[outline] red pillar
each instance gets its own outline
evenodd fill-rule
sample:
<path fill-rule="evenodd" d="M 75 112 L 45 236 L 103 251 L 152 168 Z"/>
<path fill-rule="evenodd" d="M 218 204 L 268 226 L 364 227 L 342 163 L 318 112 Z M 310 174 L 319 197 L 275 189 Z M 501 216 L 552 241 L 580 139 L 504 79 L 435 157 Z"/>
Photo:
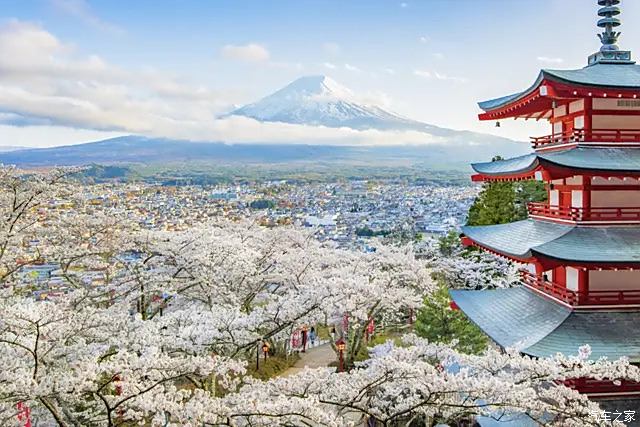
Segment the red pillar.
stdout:
<path fill-rule="evenodd" d="M 591 176 L 583 176 L 583 219 L 590 217 L 591 207 Z"/>
<path fill-rule="evenodd" d="M 579 268 L 578 271 L 578 303 L 584 302 L 588 299 L 589 285 L 589 271 L 585 268 Z"/>
<path fill-rule="evenodd" d="M 584 119 L 585 139 L 588 140 L 591 135 L 592 127 L 592 97 L 584 97 L 584 113 L 585 111 Z"/>

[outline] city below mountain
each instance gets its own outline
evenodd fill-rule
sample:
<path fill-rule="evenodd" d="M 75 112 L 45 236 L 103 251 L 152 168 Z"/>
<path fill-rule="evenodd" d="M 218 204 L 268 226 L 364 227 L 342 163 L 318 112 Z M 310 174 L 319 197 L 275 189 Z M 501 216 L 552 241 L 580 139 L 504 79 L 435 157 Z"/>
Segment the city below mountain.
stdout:
<path fill-rule="evenodd" d="M 309 144 L 303 140 L 294 144 L 228 144 L 224 141 L 198 142 L 136 136 L 127 136 L 76 145 L 37 149 L 13 150 L 0 150 L 0 162 L 7 164 L 49 166 L 53 165 L 114 164 L 130 163 L 147 164 L 195 161 L 230 163 L 277 163 L 303 161 L 360 162 L 381 163 L 399 161 L 423 164 L 436 164 L 465 165 L 471 162 L 486 159 L 487 155 L 497 154 L 511 156 L 526 153 L 528 146 L 505 138 L 475 132 L 454 130 L 430 125 L 389 112 L 378 106 L 359 102 L 353 92 L 325 76 L 310 76 L 297 79 L 282 89 L 256 102 L 235 110 L 221 117 L 220 121 L 237 115 L 263 122 L 279 122 L 288 124 L 364 130 L 395 131 L 402 139 L 402 132 L 411 131 L 425 134 L 425 144 L 404 144 L 399 140 L 392 146 L 380 146 L 356 144 L 335 146 Z"/>

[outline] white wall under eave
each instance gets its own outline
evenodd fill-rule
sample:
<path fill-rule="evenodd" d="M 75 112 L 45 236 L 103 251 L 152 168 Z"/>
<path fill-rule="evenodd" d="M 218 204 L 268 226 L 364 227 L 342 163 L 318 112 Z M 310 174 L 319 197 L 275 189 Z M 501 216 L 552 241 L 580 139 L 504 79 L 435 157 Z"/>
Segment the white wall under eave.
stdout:
<path fill-rule="evenodd" d="M 621 178 L 613 178 L 593 177 L 591 181 L 593 186 L 604 185 L 636 185 L 640 184 L 640 180 L 634 177 L 628 177 L 623 179 Z"/>
<path fill-rule="evenodd" d="M 589 273 L 589 290 L 619 290 L 640 289 L 640 270 L 603 270 L 599 271 L 595 270 L 591 270 Z"/>
<path fill-rule="evenodd" d="M 581 100 L 574 101 L 569 104 L 569 114 L 584 110 L 584 99 L 579 99 Z"/>
<path fill-rule="evenodd" d="M 574 291 L 578 291 L 578 269 L 569 266 L 565 268 L 566 274 L 566 288 Z"/>
<path fill-rule="evenodd" d="M 552 206 L 559 206 L 559 191 L 557 190 L 550 190 L 549 193 L 549 204 Z"/>
<path fill-rule="evenodd" d="M 577 175 L 575 176 L 574 176 L 566 178 L 566 184 L 569 185 L 582 185 L 583 183 L 583 176 L 581 175 Z"/>
<path fill-rule="evenodd" d="M 581 190 L 572 190 L 571 195 L 571 206 L 575 208 L 582 208 L 583 206 L 583 191 Z"/>
<path fill-rule="evenodd" d="M 567 114 L 567 109 L 566 105 L 562 105 L 558 107 L 556 107 L 553 111 L 553 117 L 556 118 L 564 116 Z"/>
<path fill-rule="evenodd" d="M 591 207 L 640 207 L 640 191 L 597 191 L 591 191 Z"/>
<path fill-rule="evenodd" d="M 574 118 L 574 129 L 584 129 L 585 119 L 584 121 L 584 116 L 577 116 L 575 117 Z"/>
<path fill-rule="evenodd" d="M 598 115 L 594 114 L 592 117 L 592 129 L 606 129 L 635 130 L 640 129 L 640 116 L 626 116 L 604 115 Z"/>
<path fill-rule="evenodd" d="M 557 122 L 553 124 L 553 133 L 556 134 L 562 134 L 563 132 L 563 126 L 562 122 Z"/>

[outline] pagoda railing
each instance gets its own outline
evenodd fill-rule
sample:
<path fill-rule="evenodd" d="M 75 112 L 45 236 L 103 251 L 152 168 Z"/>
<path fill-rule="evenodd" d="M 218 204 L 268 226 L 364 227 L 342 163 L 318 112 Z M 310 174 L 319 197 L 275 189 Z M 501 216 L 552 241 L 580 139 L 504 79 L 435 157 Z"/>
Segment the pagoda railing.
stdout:
<path fill-rule="evenodd" d="M 629 305 L 640 305 L 640 289 L 636 290 L 591 290 L 587 292 L 580 292 L 574 291 L 554 282 L 547 280 L 543 277 L 531 273 L 525 270 L 521 270 L 522 280 L 528 286 L 543 292 L 572 306 Z"/>
<path fill-rule="evenodd" d="M 528 203 L 528 212 L 530 216 L 538 216 L 556 219 L 568 220 L 578 222 L 616 222 L 620 221 L 631 222 L 640 222 L 640 207 L 600 207 L 582 208 L 563 206 L 553 206 L 546 203 Z"/>
<path fill-rule="evenodd" d="M 621 143 L 640 143 L 640 129 L 626 129 L 622 130 L 610 129 L 577 129 L 572 131 L 539 137 L 531 137 L 532 148 L 536 149 L 556 145 L 581 142 L 598 142 Z"/>

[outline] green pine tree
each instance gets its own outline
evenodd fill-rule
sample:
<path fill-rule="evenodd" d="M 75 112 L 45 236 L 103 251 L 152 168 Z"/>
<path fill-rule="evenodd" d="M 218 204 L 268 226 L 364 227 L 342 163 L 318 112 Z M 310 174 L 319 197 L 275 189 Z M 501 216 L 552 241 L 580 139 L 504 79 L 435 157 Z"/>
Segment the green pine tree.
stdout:
<path fill-rule="evenodd" d="M 470 209 L 468 215 L 468 225 L 490 225 L 506 223 L 521 220 L 527 218 L 527 204 L 530 202 L 542 202 L 547 200 L 547 192 L 543 183 L 539 181 L 528 180 L 530 181 L 506 182 L 485 182 L 481 192 Z M 493 161 L 502 160 L 500 156 L 493 158 Z"/>
<path fill-rule="evenodd" d="M 427 339 L 431 342 L 451 343 L 457 340 L 456 350 L 470 354 L 479 354 L 487 347 L 488 340 L 481 330 L 468 320 L 461 310 L 453 310 L 450 305 L 451 301 L 447 287 L 443 283 L 440 288 L 427 298 L 423 307 L 418 313 L 414 329 L 415 333 L 419 336 Z"/>

